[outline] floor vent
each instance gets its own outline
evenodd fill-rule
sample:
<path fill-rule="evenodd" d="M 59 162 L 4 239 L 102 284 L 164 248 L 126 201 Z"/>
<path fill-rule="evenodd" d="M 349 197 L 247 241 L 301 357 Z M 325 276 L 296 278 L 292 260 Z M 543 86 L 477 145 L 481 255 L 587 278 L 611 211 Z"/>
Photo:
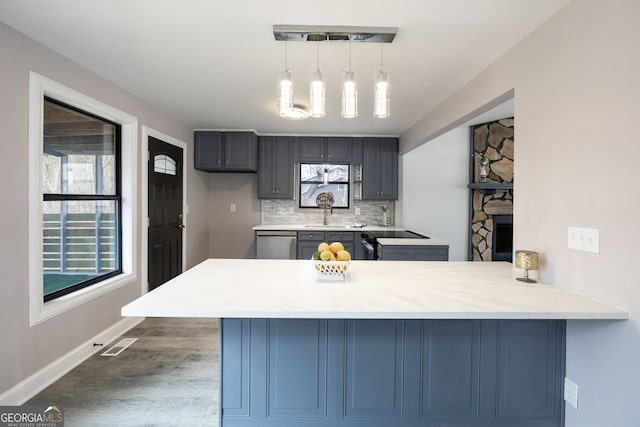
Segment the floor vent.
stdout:
<path fill-rule="evenodd" d="M 123 338 L 116 344 L 101 354 L 101 356 L 117 356 L 136 341 L 139 338 Z"/>

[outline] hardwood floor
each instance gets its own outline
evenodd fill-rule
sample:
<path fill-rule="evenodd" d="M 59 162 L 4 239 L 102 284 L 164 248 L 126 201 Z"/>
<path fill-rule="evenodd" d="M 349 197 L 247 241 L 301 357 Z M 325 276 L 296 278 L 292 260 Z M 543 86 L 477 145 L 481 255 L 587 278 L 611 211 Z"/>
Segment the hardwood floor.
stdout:
<path fill-rule="evenodd" d="M 63 409 L 65 426 L 218 426 L 218 322 L 214 319 L 184 319 L 148 318 L 122 337 L 138 337 L 137 341 L 117 357 L 103 357 L 99 355 L 120 339 L 107 345 L 100 351 L 29 401 L 24 405 L 57 405 Z"/>

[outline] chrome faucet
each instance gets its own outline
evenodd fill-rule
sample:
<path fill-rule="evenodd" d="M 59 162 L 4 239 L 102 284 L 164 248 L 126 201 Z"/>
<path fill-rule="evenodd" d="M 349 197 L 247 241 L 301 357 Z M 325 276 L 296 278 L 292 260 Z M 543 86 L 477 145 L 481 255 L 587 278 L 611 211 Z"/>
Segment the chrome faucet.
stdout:
<path fill-rule="evenodd" d="M 334 198 L 332 192 L 324 192 L 317 195 L 316 202 L 317 206 L 323 208 L 323 225 L 327 225 L 327 209 L 330 209 L 330 213 L 333 214 L 333 208 Z"/>

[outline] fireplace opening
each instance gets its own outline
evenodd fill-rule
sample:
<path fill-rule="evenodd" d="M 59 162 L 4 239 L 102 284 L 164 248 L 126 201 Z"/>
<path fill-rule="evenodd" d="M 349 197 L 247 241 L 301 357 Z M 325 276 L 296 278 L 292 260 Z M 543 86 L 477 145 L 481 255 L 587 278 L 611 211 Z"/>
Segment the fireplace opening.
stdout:
<path fill-rule="evenodd" d="M 507 261 L 512 262 L 513 242 L 513 215 L 493 215 L 492 258 L 493 261 Z"/>

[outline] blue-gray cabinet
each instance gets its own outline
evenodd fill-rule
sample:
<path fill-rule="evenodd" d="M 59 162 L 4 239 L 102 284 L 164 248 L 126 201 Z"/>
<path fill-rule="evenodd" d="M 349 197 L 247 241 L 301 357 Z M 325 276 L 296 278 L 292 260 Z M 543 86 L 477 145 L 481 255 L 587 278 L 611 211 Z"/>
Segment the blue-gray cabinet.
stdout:
<path fill-rule="evenodd" d="M 449 245 L 385 245 L 378 243 L 377 249 L 378 259 L 381 260 L 395 260 L 428 261 L 448 261 Z"/>
<path fill-rule="evenodd" d="M 194 131 L 194 165 L 195 169 L 211 172 L 256 172 L 258 169 L 258 152 L 257 137 L 255 133 L 250 132 Z"/>
<path fill-rule="evenodd" d="M 299 161 L 303 163 L 305 162 L 316 163 L 350 163 L 352 159 L 352 137 L 299 137 L 298 141 L 299 149 Z"/>
<path fill-rule="evenodd" d="M 565 356 L 565 322 L 560 320 L 461 320 L 289 319 L 223 319 L 221 326 L 222 359 L 221 374 L 221 426 L 307 426 L 392 427 L 396 426 L 467 427 L 475 426 L 528 427 L 556 427 L 564 424 L 564 407 L 562 397 Z"/>
<path fill-rule="evenodd" d="M 362 143 L 362 200 L 394 200 L 398 199 L 398 138 L 363 138 Z"/>
<path fill-rule="evenodd" d="M 318 245 L 323 242 L 331 243 L 337 241 L 342 243 L 346 250 L 350 252 L 352 256 L 352 259 L 355 259 L 355 232 L 332 231 L 322 232 L 324 231 L 300 231 L 297 235 L 297 259 L 304 259 L 308 260 L 312 258 L 313 253 L 317 251 Z"/>
<path fill-rule="evenodd" d="M 293 137 L 287 136 L 261 136 L 258 141 L 259 145 L 258 191 L 258 198 L 269 199 L 294 199 L 294 182 Z"/>

